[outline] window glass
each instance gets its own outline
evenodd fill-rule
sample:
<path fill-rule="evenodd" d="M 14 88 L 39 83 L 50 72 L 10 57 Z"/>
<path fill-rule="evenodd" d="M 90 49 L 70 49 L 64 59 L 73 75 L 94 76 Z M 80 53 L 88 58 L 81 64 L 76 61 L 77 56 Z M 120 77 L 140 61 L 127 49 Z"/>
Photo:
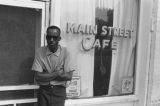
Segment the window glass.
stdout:
<path fill-rule="evenodd" d="M 38 31 L 41 31 L 36 29 L 40 29 L 41 26 L 37 26 L 38 21 L 40 23 L 40 17 L 41 12 L 34 9 L 8 6 L 5 6 L 1 5 L 0 8 L 0 25 L 1 23 L 0 30 L 0 70 L 0 84 L 1 86 L 12 85 L 31 84 L 35 83 L 34 82 L 34 75 L 33 71 L 30 70 L 33 62 L 34 57 L 35 45 L 35 40 L 39 41 L 40 37 L 39 35 L 39 39 L 34 39 L 36 38 L 35 34 L 40 32 Z M 38 42 L 36 42 L 36 44 L 41 44 Z"/>
<path fill-rule="evenodd" d="M 35 47 L 40 46 L 41 41 L 40 43 L 41 19 L 41 11 L 31 8 L 25 8 L 13 6 L 10 6 L 0 5 L 0 34 L 0 85 L 1 87 L 5 86 L 24 85 L 34 84 L 34 72 L 30 70 L 34 59 L 35 49 Z M 0 94 L 0 100 L 12 99 L 29 98 L 34 97 L 34 90 L 20 90 L 8 91 L 6 88 L 6 91 L 1 91 Z"/>
<path fill-rule="evenodd" d="M 134 93 L 134 82 L 136 50 L 136 39 L 137 27 L 138 5 L 138 0 L 61 0 L 61 13 L 60 26 L 62 30 L 62 39 L 60 43 L 68 49 L 73 58 L 71 60 L 75 67 L 76 71 L 74 73 L 72 82 L 68 82 L 69 86 L 67 89 L 67 94 L 68 98 L 81 98 L 101 96 L 125 95 Z"/>

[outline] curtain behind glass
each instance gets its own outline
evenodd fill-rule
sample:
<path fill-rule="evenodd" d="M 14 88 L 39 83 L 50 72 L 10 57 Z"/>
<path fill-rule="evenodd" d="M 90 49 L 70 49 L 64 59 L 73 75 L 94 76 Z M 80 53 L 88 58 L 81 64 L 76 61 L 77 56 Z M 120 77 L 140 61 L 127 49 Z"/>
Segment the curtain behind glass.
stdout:
<path fill-rule="evenodd" d="M 138 8 L 138 0 L 114 0 L 114 21 L 113 26 L 116 27 L 122 28 L 133 29 L 133 31 L 132 35 L 130 39 L 120 38 L 113 37 L 113 43 L 114 41 L 118 43 L 118 47 L 116 52 L 115 50 L 113 53 L 112 63 L 112 67 L 110 83 L 109 91 L 109 95 L 121 95 L 122 93 L 122 81 L 124 77 L 129 76 L 132 78 L 133 78 L 135 69 L 134 68 L 135 55 L 136 45 L 137 24 Z"/>
<path fill-rule="evenodd" d="M 93 50 L 86 52 L 82 49 L 81 44 L 82 46 L 82 38 L 87 35 L 78 34 L 66 33 L 66 23 L 73 23 L 86 25 L 86 24 L 90 25 L 94 25 L 95 23 L 95 1 L 93 0 L 61 0 L 61 18 L 60 25 L 62 29 L 62 41 L 65 46 L 66 44 L 66 46 L 74 58 L 75 57 L 73 65 L 74 64 L 76 64 L 77 68 L 76 72 L 74 72 L 74 76 L 80 76 L 81 80 L 81 93 L 80 97 L 92 97 L 93 95 L 93 84 L 94 58 L 94 50 Z"/>

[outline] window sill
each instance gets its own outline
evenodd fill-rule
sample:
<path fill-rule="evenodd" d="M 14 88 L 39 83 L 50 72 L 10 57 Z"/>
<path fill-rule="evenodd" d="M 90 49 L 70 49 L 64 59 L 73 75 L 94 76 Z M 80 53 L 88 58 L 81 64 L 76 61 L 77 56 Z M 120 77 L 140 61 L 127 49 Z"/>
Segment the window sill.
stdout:
<path fill-rule="evenodd" d="M 138 101 L 138 98 L 134 95 L 130 95 L 126 96 L 118 96 L 108 97 L 94 98 L 80 99 L 70 99 L 66 100 L 66 106 L 74 105 L 72 106 L 81 105 L 79 106 L 84 105 L 97 105 L 97 106 L 101 104 L 110 104 L 117 103 L 130 102 L 134 102 Z"/>

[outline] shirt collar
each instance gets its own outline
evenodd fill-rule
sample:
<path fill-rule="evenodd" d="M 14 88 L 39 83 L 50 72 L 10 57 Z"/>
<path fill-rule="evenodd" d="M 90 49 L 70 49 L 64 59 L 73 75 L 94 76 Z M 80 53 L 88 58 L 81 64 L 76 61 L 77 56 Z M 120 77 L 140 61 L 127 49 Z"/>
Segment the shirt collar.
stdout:
<path fill-rule="evenodd" d="M 59 44 L 57 51 L 54 53 L 49 50 L 48 45 L 46 49 L 47 49 L 46 52 L 47 57 L 48 56 L 52 54 L 58 57 L 60 55 L 61 51 L 61 46 Z"/>

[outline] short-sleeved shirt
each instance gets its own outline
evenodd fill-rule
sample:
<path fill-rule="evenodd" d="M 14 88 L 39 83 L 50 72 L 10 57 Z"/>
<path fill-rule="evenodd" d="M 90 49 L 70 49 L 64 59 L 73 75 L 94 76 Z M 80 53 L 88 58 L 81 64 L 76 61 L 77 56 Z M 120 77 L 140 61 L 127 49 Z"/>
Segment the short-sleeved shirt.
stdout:
<path fill-rule="evenodd" d="M 63 47 L 59 45 L 58 48 L 58 50 L 54 53 L 49 50 L 48 46 L 44 46 L 40 48 L 36 51 L 35 58 L 33 63 L 32 70 L 40 72 L 47 71 L 47 73 L 51 73 L 57 70 L 62 69 L 64 70 L 62 71 L 68 72 L 72 70 L 69 64 L 69 57 L 70 57 L 66 49 L 66 48 Z M 56 80 L 52 81 L 43 83 L 45 82 L 36 82 L 40 85 L 49 85 L 47 84 L 56 85 L 61 85 L 65 86 L 66 85 L 66 81 L 57 81 Z"/>

